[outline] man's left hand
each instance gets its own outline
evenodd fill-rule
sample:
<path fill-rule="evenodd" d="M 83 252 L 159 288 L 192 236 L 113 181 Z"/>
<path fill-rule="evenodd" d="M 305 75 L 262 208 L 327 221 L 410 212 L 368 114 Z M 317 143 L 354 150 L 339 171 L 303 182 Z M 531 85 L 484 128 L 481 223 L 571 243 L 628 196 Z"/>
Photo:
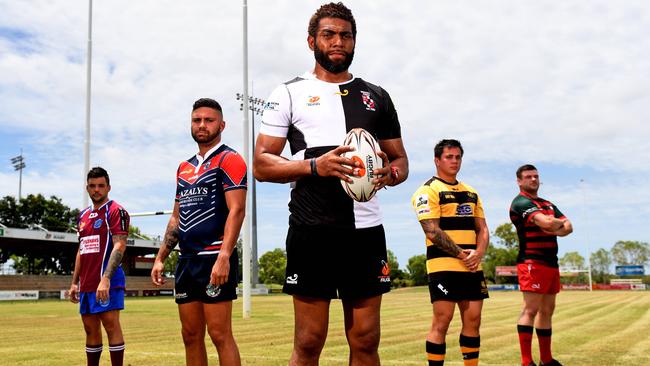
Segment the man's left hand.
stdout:
<path fill-rule="evenodd" d="M 96 300 L 101 302 L 105 302 L 108 301 L 109 297 L 110 283 L 110 279 L 107 278 L 103 276 L 97 288 L 96 293 Z"/>
<path fill-rule="evenodd" d="M 228 279 L 230 268 L 229 258 L 223 255 L 219 255 L 215 263 L 212 268 L 210 279 L 210 283 L 218 286 L 226 283 Z"/>
<path fill-rule="evenodd" d="M 468 269 L 473 272 L 477 271 L 482 259 L 483 255 L 479 252 L 475 250 L 467 249 L 463 251 L 467 254 L 467 257 L 463 259 L 463 262 Z"/>
<path fill-rule="evenodd" d="M 374 169 L 373 173 L 375 177 L 373 180 L 373 184 L 375 184 L 378 190 L 394 182 L 394 178 L 391 175 L 391 169 L 389 160 L 387 155 L 382 151 L 378 151 L 377 154 L 383 161 L 383 167 Z"/>

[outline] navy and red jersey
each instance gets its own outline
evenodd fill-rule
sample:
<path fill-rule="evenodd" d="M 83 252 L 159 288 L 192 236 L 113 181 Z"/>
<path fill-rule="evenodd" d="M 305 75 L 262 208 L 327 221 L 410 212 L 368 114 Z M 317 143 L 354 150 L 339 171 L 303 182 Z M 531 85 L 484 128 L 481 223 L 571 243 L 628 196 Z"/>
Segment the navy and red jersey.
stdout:
<path fill-rule="evenodd" d="M 95 292 L 104 273 L 113 248 L 113 235 L 128 235 L 130 219 L 127 211 L 115 201 L 110 200 L 96 210 L 91 206 L 81 212 L 77 221 L 77 227 L 80 245 L 79 249 L 80 257 L 80 279 L 79 292 Z M 125 276 L 120 264 L 115 271 L 111 280 L 110 288 L 125 288 Z"/>
<path fill-rule="evenodd" d="M 535 198 L 521 191 L 520 193 L 513 201 L 510 208 L 510 217 L 512 222 L 516 228 L 519 240 L 519 252 L 517 260 L 518 263 L 540 263 L 552 267 L 558 267 L 558 260 L 557 255 L 558 251 L 557 236 L 545 232 L 533 222 L 534 215 L 542 214 L 561 219 L 565 218 L 562 212 L 554 205 L 551 202 L 539 197 Z"/>
<path fill-rule="evenodd" d="M 215 147 L 206 153 L 204 159 L 198 154 L 181 163 L 177 171 L 177 183 L 176 200 L 179 204 L 179 244 L 182 257 L 189 257 L 199 255 L 215 254 L 219 252 L 222 244 L 225 224 L 229 211 L 225 198 L 225 192 L 230 190 L 247 188 L 247 167 L 242 157 L 234 149 L 222 144 Z"/>

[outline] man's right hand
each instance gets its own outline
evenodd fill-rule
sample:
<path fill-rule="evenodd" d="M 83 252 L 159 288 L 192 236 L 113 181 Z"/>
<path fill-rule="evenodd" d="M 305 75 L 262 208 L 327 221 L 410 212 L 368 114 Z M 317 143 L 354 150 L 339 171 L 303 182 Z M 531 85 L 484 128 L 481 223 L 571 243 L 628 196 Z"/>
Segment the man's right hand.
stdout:
<path fill-rule="evenodd" d="M 70 288 L 68 291 L 69 298 L 72 303 L 79 303 L 79 296 L 78 285 L 74 284 L 71 284 Z"/>
<path fill-rule="evenodd" d="M 354 151 L 354 147 L 342 145 L 322 155 L 316 159 L 316 170 L 319 176 L 333 176 L 351 183 L 352 179 L 348 176 L 353 175 L 359 176 L 358 163 L 351 159 L 340 156 L 348 151 Z"/>
<path fill-rule="evenodd" d="M 157 286 L 162 286 L 165 282 L 165 278 L 163 275 L 164 268 L 164 264 L 162 261 L 156 260 L 153 265 L 151 273 L 151 279 L 153 284 Z"/>

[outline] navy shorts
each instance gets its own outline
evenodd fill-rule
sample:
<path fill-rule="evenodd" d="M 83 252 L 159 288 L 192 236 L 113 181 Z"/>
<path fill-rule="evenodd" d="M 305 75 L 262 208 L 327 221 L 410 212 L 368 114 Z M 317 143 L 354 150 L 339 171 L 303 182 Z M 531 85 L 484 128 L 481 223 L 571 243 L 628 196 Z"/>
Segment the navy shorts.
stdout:
<path fill-rule="evenodd" d="M 238 255 L 235 249 L 229 259 L 230 267 L 228 281 L 220 286 L 211 286 L 209 283 L 212 269 L 217 259 L 217 255 L 198 255 L 191 257 L 180 257 L 178 261 L 175 276 L 175 300 L 177 304 L 181 304 L 196 301 L 200 301 L 204 303 L 214 303 L 224 301 L 230 301 L 237 298 L 236 291 L 238 280 Z"/>
<path fill-rule="evenodd" d="M 289 227 L 286 244 L 287 256 L 286 278 L 283 289 L 284 293 L 326 299 L 340 298 L 345 299 L 357 299 L 373 297 L 390 291 L 390 269 L 387 263 L 386 241 L 383 226 L 358 229 L 344 229 L 301 227 Z"/>
<path fill-rule="evenodd" d="M 84 315 L 89 314 L 95 314 L 115 310 L 124 310 L 124 302 L 125 292 L 123 288 L 111 288 L 109 291 L 109 298 L 107 302 L 101 303 L 96 299 L 96 292 L 80 292 L 79 294 L 80 314 Z"/>

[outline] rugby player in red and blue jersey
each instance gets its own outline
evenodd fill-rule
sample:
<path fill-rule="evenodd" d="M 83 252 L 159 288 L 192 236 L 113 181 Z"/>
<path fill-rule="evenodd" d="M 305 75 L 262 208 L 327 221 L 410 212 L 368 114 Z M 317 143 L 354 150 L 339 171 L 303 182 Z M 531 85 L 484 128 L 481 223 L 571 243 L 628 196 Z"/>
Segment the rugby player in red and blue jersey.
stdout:
<path fill-rule="evenodd" d="M 175 275 L 175 296 L 179 309 L 187 365 L 207 365 L 207 354 L 204 341 L 206 328 L 218 352 L 220 366 L 241 365 L 239 352 L 232 333 L 231 322 L 232 300 L 236 298 L 238 263 L 236 244 L 245 213 L 246 187 L 246 165 L 243 159 L 236 151 L 221 143 L 221 134 L 225 127 L 221 106 L 214 99 L 202 98 L 194 103 L 191 118 L 191 132 L 200 152 L 181 163 L 177 171 L 177 188 L 175 204 L 162 245 L 155 260 L 151 275 L 154 284 L 159 285 L 164 283 L 163 273 L 165 260 L 178 243 L 180 247 L 180 255 Z"/>
<path fill-rule="evenodd" d="M 88 172 L 86 189 L 92 201 L 92 205 L 81 212 L 78 219 L 77 227 L 80 243 L 76 258 L 72 282 L 69 292 L 70 300 L 74 303 L 80 303 L 80 312 L 86 335 L 86 344 L 87 366 L 98 366 L 103 347 L 102 342 L 101 323 L 103 325 L 108 337 L 111 362 L 112 366 L 122 366 L 125 346 L 119 319 L 119 313 L 124 307 L 125 276 L 120 264 L 125 251 L 129 227 L 129 216 L 126 210 L 117 203 L 107 198 L 111 188 L 108 173 L 102 167 L 94 167 Z"/>
<path fill-rule="evenodd" d="M 517 324 L 523 366 L 534 366 L 531 349 L 533 326 L 536 327 L 540 350 L 540 365 L 549 366 L 561 366 L 559 362 L 552 357 L 551 348 L 551 323 L 557 294 L 560 290 L 560 277 L 557 254 L 558 250 L 557 237 L 569 235 L 573 231 L 572 224 L 556 206 L 537 195 L 540 184 L 538 171 L 533 165 L 527 164 L 518 168 L 516 174 L 520 192 L 514 199 L 510 208 L 510 218 L 516 228 L 519 240 L 518 271 L 519 285 L 524 297 L 524 307 Z"/>

